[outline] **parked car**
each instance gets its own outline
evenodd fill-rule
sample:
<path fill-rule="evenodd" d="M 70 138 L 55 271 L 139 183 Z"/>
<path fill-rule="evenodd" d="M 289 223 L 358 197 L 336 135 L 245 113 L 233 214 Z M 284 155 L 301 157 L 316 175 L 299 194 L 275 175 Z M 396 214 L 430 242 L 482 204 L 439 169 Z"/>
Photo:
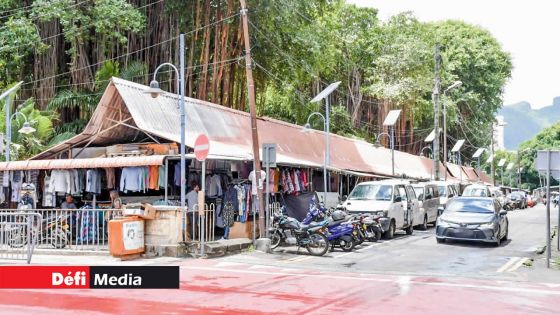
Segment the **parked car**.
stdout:
<path fill-rule="evenodd" d="M 480 184 L 471 184 L 464 189 L 462 196 L 465 197 L 492 197 L 492 195 L 488 186 Z"/>
<path fill-rule="evenodd" d="M 437 219 L 440 201 L 437 184 L 431 183 L 417 183 L 412 185 L 415 191 L 419 204 L 419 209 L 418 218 L 417 216 L 413 222 L 420 223 L 419 227 L 423 230 L 427 229 L 427 223 L 435 223 Z"/>
<path fill-rule="evenodd" d="M 500 203 L 503 207 L 505 205 L 506 201 L 506 197 L 499 188 L 494 187 L 495 188 L 490 188 L 492 197 L 496 198 Z"/>
<path fill-rule="evenodd" d="M 364 182 L 357 185 L 342 204 L 342 208 L 351 214 L 362 213 L 376 214 L 381 216 L 380 220 L 384 233 L 384 237 L 389 239 L 393 237 L 397 229 L 402 229 L 409 235 L 413 233 L 414 219 L 417 215 L 419 211 L 418 201 L 415 194 L 414 190 L 408 181 L 397 180 L 384 180 L 378 181 Z"/>
<path fill-rule="evenodd" d="M 451 182 L 447 181 L 438 181 L 433 183 L 436 184 L 438 188 L 438 193 L 440 201 L 440 205 L 438 209 L 438 217 L 442 213 L 445 208 L 448 201 L 449 200 L 458 196 L 459 196 L 457 185 Z"/>
<path fill-rule="evenodd" d="M 503 210 L 497 200 L 491 197 L 460 197 L 449 201 L 445 211 L 438 219 L 436 226 L 436 239 L 438 243 L 442 243 L 449 239 L 452 240 L 465 240 L 487 242 L 491 242 L 499 246 L 501 242 L 507 240 L 509 227 L 509 223 L 507 217 L 507 211 Z"/>
<path fill-rule="evenodd" d="M 508 203 L 512 204 L 513 205 L 513 209 L 523 209 L 527 208 L 527 200 L 525 195 L 520 191 L 515 191 L 508 195 Z"/>

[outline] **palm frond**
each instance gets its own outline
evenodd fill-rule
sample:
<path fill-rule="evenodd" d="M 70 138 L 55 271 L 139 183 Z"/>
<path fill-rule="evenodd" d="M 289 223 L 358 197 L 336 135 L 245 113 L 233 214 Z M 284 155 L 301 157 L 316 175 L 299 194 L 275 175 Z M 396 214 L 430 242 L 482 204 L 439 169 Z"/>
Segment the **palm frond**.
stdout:
<path fill-rule="evenodd" d="M 75 136 L 76 134 L 72 132 L 64 132 L 56 135 L 48 142 L 47 147 L 51 147 L 54 146 Z"/>
<path fill-rule="evenodd" d="M 91 114 L 95 108 L 98 103 L 98 98 L 96 94 L 92 94 L 88 91 L 80 91 L 65 90 L 58 92 L 56 96 L 51 100 L 47 106 L 47 110 L 52 111 L 56 111 L 60 112 L 66 110 L 75 108 L 79 108 L 80 111 L 84 113 Z"/>
<path fill-rule="evenodd" d="M 139 83 L 145 83 L 147 76 L 148 72 L 148 68 L 146 64 L 142 62 L 136 61 L 132 61 L 134 62 L 129 63 L 127 67 L 121 72 L 121 78 L 131 81 Z"/>

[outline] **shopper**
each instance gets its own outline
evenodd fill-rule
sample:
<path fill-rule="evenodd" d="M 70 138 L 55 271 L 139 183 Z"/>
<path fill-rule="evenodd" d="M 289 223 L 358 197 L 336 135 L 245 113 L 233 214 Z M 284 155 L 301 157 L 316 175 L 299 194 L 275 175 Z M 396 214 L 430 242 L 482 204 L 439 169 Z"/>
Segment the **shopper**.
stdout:
<path fill-rule="evenodd" d="M 198 193 L 200 189 L 198 182 L 194 181 L 190 184 L 191 190 L 186 196 L 187 200 L 187 215 L 190 222 L 191 222 L 189 231 L 192 231 L 191 238 L 194 240 L 197 234 L 198 224 L 198 207 L 196 206 L 198 203 Z"/>
<path fill-rule="evenodd" d="M 64 210 L 70 210 L 77 209 L 77 207 L 74 202 L 72 195 L 68 194 L 65 196 L 65 200 L 61 205 L 61 209 Z"/>

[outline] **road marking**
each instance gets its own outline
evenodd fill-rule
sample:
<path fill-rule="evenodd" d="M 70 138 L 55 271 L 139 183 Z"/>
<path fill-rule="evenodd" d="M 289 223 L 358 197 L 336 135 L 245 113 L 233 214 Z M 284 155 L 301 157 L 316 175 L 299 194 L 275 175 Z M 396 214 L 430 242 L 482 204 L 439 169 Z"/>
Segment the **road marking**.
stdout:
<path fill-rule="evenodd" d="M 334 258 L 339 258 L 344 257 L 355 253 L 353 252 L 346 252 L 348 253 L 344 253 L 340 255 L 334 256 Z"/>
<path fill-rule="evenodd" d="M 522 257 L 511 257 L 507 263 L 506 263 L 495 272 L 501 273 L 508 269 L 509 268 L 518 261 Z"/>
<path fill-rule="evenodd" d="M 282 261 L 285 263 L 290 263 L 303 261 L 314 258 L 312 257 L 314 256 L 309 256 L 305 255 L 307 256 L 298 256 Z"/>
<path fill-rule="evenodd" d="M 212 267 L 182 266 L 180 268 L 184 269 L 204 271 L 223 272 L 246 274 L 257 274 L 275 276 L 290 276 L 304 278 L 338 279 L 345 280 L 365 281 L 391 283 L 397 282 L 395 279 L 386 279 L 363 277 L 341 276 L 336 276 L 325 274 L 307 274 L 272 271 L 262 271 L 242 269 L 228 269 Z M 521 288 L 514 286 L 498 286 L 474 284 L 455 283 L 447 282 L 431 282 L 424 280 L 411 280 L 409 284 L 426 285 L 448 287 L 453 287 L 475 289 L 493 291 L 503 291 L 519 293 L 556 295 L 560 297 L 560 291 L 556 290 L 551 290 L 527 288 Z"/>
<path fill-rule="evenodd" d="M 520 259 L 517 263 L 507 270 L 509 272 L 513 272 L 523 265 L 523 264 L 530 259 L 527 258 L 522 258 L 524 259 Z"/>
<path fill-rule="evenodd" d="M 378 246 L 382 243 L 375 243 L 377 244 L 372 244 L 367 246 L 367 247 L 362 248 L 358 250 L 355 251 L 357 252 L 361 252 L 359 253 L 363 252 L 367 251 L 367 250 L 376 246 Z"/>
<path fill-rule="evenodd" d="M 410 291 L 411 281 L 411 277 L 409 276 L 399 276 L 397 282 L 399 286 L 401 295 L 405 295 Z"/>

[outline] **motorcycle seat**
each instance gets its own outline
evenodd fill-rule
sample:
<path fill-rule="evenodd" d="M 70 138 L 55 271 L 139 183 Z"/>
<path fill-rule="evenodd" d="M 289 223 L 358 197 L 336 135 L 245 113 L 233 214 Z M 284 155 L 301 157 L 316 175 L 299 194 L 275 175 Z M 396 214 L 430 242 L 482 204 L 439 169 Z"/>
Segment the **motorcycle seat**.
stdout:
<path fill-rule="evenodd" d="M 305 231 L 315 227 L 321 226 L 324 223 L 320 222 L 312 222 L 306 225 L 301 223 L 300 230 Z"/>

